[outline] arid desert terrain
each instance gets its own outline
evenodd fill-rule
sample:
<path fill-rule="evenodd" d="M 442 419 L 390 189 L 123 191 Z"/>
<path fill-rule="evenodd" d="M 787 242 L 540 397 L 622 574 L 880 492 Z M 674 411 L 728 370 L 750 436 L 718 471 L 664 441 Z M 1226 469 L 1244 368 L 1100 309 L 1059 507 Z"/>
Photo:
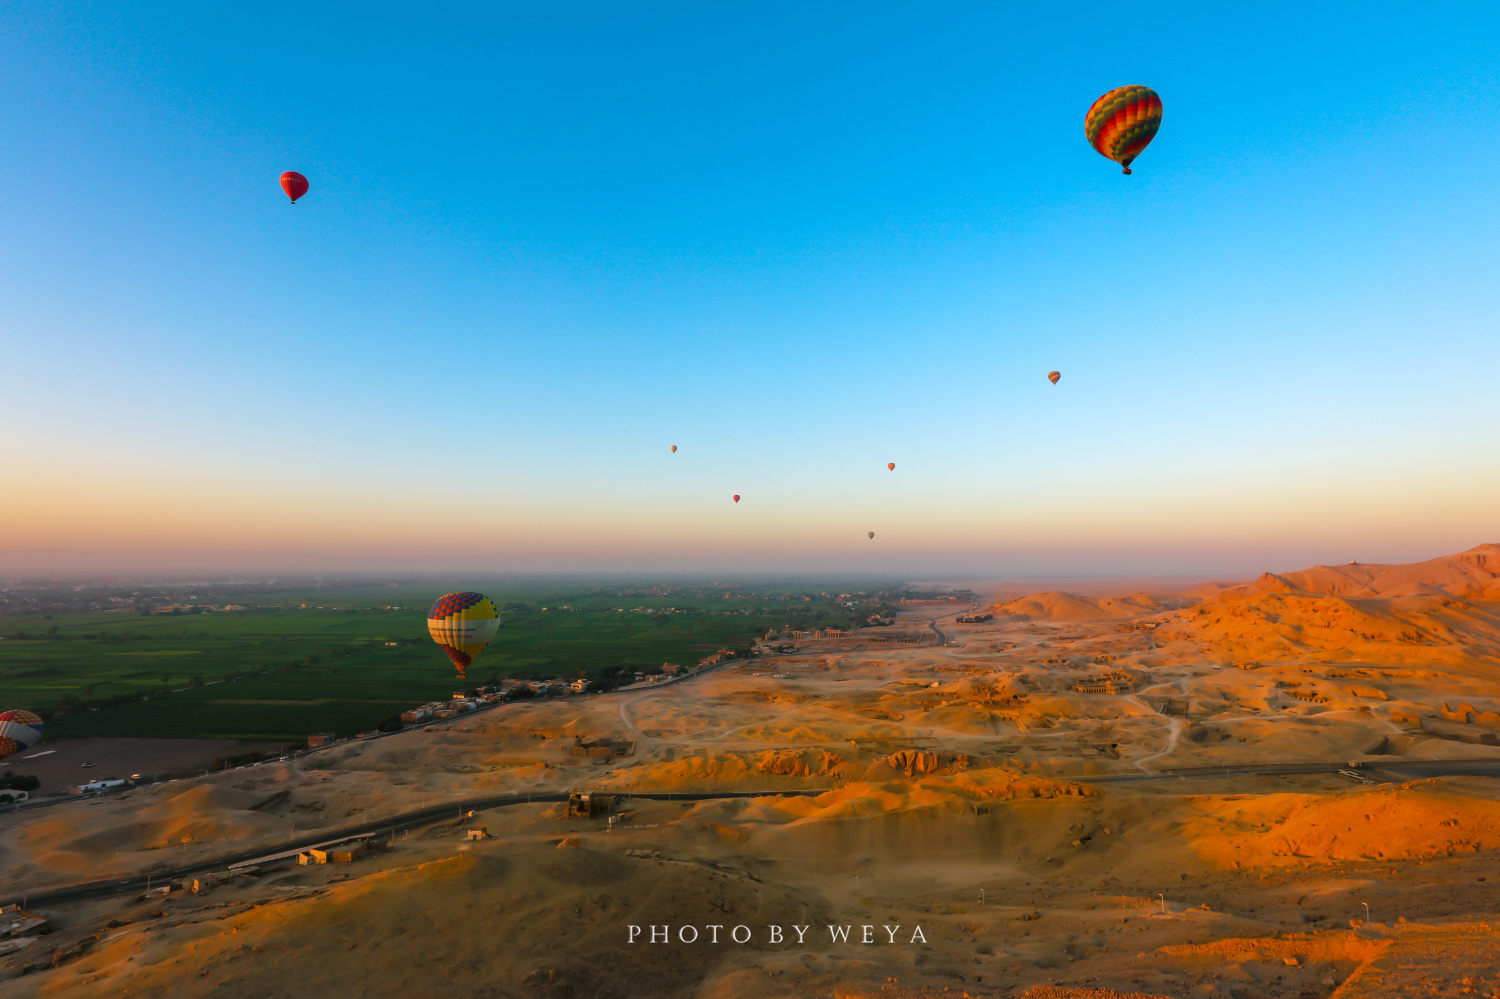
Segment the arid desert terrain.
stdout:
<path fill-rule="evenodd" d="M 877 642 L 881 628 L 830 641 L 799 640 L 796 653 L 725 664 L 679 683 L 510 704 L 386 738 L 345 743 L 302 759 L 0 816 L 5 898 L 39 896 L 75 884 L 133 877 L 242 853 L 448 803 L 453 813 L 377 838 L 381 847 L 348 864 L 265 860 L 227 880 L 46 908 L 54 931 L 0 957 L 0 996 L 323 997 L 629 997 L 1196 996 L 1500 995 L 1500 868 L 1500 544 L 1416 564 L 1324 566 L 1171 594 L 1034 593 L 977 609 L 991 619 L 960 624 L 954 603 L 909 604 L 891 632 L 928 633 L 920 645 Z M 606 814 L 568 819 L 564 802 L 538 800 L 467 812 L 472 799 L 569 792 L 615 797 Z M 581 741 L 614 740 L 622 755 L 582 755 Z M 728 795 L 688 801 L 627 795 Z"/>

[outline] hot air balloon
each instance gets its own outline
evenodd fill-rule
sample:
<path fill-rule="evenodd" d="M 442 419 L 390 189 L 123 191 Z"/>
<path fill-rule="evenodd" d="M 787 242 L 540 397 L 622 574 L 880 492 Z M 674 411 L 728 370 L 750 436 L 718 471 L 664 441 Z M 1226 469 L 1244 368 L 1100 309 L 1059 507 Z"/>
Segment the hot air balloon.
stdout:
<path fill-rule="evenodd" d="M 895 462 L 891 462 L 887 464 L 888 470 L 894 471 L 895 466 Z"/>
<path fill-rule="evenodd" d="M 38 715 L 24 710 L 8 710 L 0 714 L 0 759 L 6 758 L 17 752 L 30 748 L 42 739 L 44 730 L 44 723 Z"/>
<path fill-rule="evenodd" d="M 737 504 L 740 500 L 740 495 L 736 494 L 733 497 L 733 501 Z"/>
<path fill-rule="evenodd" d="M 1146 147 L 1158 131 L 1164 110 L 1160 97 L 1147 86 L 1133 85 L 1114 89 L 1097 99 L 1087 112 L 1085 122 L 1085 138 L 1100 154 L 1120 163 L 1124 174 L 1131 174 L 1130 164 Z"/>
<path fill-rule="evenodd" d="M 465 678 L 467 668 L 496 635 L 500 622 L 498 610 L 490 599 L 477 592 L 456 592 L 443 595 L 431 607 L 428 614 L 428 624 L 431 637 L 446 652 L 457 668 L 459 678 Z"/>
<path fill-rule="evenodd" d="M 1057 384 L 1060 379 L 1060 372 L 1056 371 L 1050 371 L 1047 377 L 1052 384 Z"/>
<path fill-rule="evenodd" d="M 671 452 L 674 453 L 678 450 L 676 445 L 672 445 L 670 448 Z"/>
<path fill-rule="evenodd" d="M 293 204 L 301 197 L 306 194 L 310 186 L 308 180 L 302 175 L 294 171 L 288 171 L 281 174 L 280 185 Z"/>
<path fill-rule="evenodd" d="M 868 534 L 869 539 L 873 540 L 874 535 L 875 537 L 875 532 L 871 531 Z"/>

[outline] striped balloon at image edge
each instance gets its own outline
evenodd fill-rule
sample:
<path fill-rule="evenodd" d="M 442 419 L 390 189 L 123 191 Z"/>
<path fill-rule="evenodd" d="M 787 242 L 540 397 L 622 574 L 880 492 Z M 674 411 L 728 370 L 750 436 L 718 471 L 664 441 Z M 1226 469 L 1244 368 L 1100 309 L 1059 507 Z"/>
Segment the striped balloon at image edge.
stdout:
<path fill-rule="evenodd" d="M 500 624 L 500 615 L 493 601 L 478 592 L 463 591 L 446 594 L 436 600 L 428 612 L 428 626 L 431 637 L 445 652 L 456 667 L 459 678 L 465 678 L 467 669 L 495 636 Z"/>
<path fill-rule="evenodd" d="M 8 710 L 0 714 L 0 760 L 39 743 L 43 737 L 45 726 L 43 720 L 37 715 L 29 711 L 21 710 Z"/>

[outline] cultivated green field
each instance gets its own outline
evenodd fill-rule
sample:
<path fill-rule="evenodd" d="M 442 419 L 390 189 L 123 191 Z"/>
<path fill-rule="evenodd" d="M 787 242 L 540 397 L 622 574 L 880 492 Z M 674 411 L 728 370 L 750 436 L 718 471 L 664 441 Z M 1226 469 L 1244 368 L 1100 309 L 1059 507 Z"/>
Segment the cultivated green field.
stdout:
<path fill-rule="evenodd" d="M 779 592 L 684 592 L 680 589 L 587 588 L 576 592 L 485 589 L 504 610 L 500 633 L 459 685 L 450 662 L 426 635 L 425 610 L 442 589 L 387 585 L 290 590 L 211 597 L 217 607 L 230 602 L 245 609 L 209 611 L 9 614 L 0 619 L 0 708 L 20 707 L 48 713 L 48 737 L 79 736 L 189 737 L 300 741 L 312 731 L 359 732 L 412 705 L 450 696 L 455 690 L 506 677 L 598 679 L 669 662 L 690 664 L 720 646 L 742 648 L 770 626 L 847 624 L 850 612 L 819 592 L 810 598 Z"/>

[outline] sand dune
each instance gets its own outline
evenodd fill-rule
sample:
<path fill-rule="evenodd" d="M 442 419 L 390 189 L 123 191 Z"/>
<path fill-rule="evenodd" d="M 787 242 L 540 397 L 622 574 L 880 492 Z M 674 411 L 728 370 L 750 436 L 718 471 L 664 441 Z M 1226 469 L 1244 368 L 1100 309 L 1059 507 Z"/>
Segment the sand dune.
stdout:
<path fill-rule="evenodd" d="M 1189 833 L 1196 853 L 1221 865 L 1275 863 L 1277 858 L 1314 858 L 1336 860 L 1422 859 L 1500 847 L 1500 790 L 1491 779 L 1450 777 L 1329 795 L 1270 795 L 1255 797 L 1230 796 L 1198 799 L 1205 821 Z"/>
<path fill-rule="evenodd" d="M 1318 595 L 1281 590 L 1229 592 L 1181 613 L 1180 627 L 1164 630 L 1161 636 L 1211 642 L 1238 656 L 1275 659 L 1308 652 L 1337 653 L 1395 664 L 1469 662 L 1477 655 L 1493 662 L 1500 654 L 1500 605 L 1482 603 L 1459 597 L 1360 598 Z"/>

